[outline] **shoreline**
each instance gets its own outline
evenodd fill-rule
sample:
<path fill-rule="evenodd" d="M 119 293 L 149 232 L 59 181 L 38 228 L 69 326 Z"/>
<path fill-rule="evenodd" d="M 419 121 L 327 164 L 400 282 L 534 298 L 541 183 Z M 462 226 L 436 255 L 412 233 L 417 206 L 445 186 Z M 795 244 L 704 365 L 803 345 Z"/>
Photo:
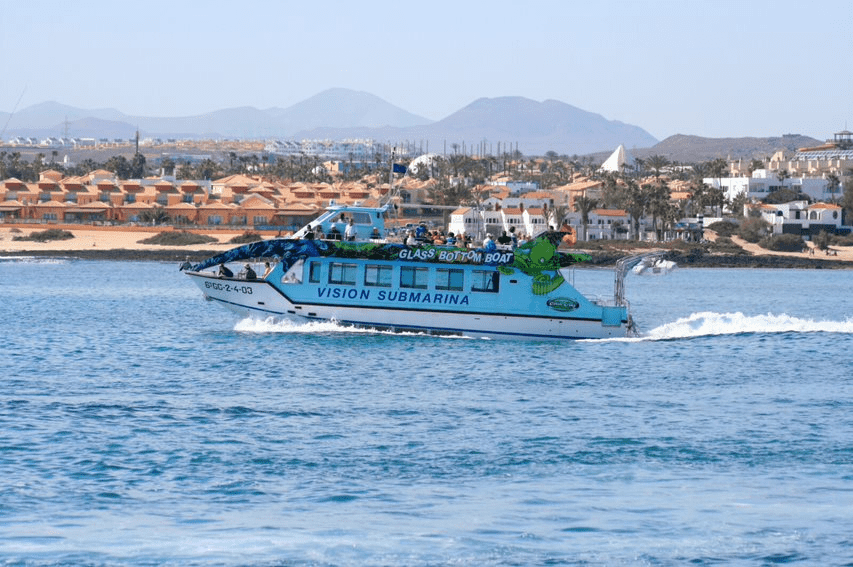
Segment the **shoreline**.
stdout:
<path fill-rule="evenodd" d="M 44 230 L 46 226 L 20 225 L 0 225 L 0 258 L 27 257 L 114 261 L 198 262 L 235 247 L 229 240 L 246 231 L 232 230 L 192 231 L 214 236 L 218 242 L 182 246 L 148 245 L 139 242 L 150 237 L 155 233 L 176 230 L 171 227 L 61 227 L 75 235 L 73 239 L 47 242 L 15 241 L 13 237 Z M 674 250 L 664 250 L 665 258 L 673 261 L 681 268 L 695 267 L 742 268 L 853 269 L 853 247 L 843 247 L 833 250 L 838 256 L 827 256 L 822 253 L 775 252 L 735 239 L 744 251 L 739 254 L 699 254 Z M 620 249 L 584 251 L 592 256 L 592 266 L 613 266 L 618 259 L 627 255 L 656 251 L 649 248 Z M 584 252 L 583 248 L 572 248 L 577 252 Z M 263 234 L 268 238 L 274 234 Z"/>

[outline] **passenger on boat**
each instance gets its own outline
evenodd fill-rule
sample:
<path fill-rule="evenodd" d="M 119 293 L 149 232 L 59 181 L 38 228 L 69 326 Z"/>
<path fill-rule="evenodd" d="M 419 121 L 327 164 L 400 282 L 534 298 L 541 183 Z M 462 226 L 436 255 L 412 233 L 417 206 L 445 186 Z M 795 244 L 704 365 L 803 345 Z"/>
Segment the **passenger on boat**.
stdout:
<path fill-rule="evenodd" d="M 457 240 L 453 232 L 449 232 L 446 240 L 446 244 L 448 245 L 455 246 L 457 241 Z"/>
<path fill-rule="evenodd" d="M 373 227 L 372 233 L 370 238 L 374 240 L 378 240 L 382 238 L 377 227 Z"/>
<path fill-rule="evenodd" d="M 314 228 L 309 225 L 308 229 L 304 236 L 304 239 L 309 240 L 313 240 L 315 239 L 315 235 Z"/>
<path fill-rule="evenodd" d="M 269 261 L 265 262 L 265 269 L 264 273 L 262 277 L 264 279 L 266 279 L 273 269 L 270 263 Z"/>
<path fill-rule="evenodd" d="M 511 244 L 513 251 L 518 245 L 518 237 L 515 230 L 516 230 L 514 226 L 510 228 L 510 232 Z"/>
<path fill-rule="evenodd" d="M 510 245 L 512 242 L 512 238 L 508 235 L 506 231 L 504 230 L 501 235 L 497 240 L 497 243 L 501 245 L 506 246 Z"/>
<path fill-rule="evenodd" d="M 419 240 L 423 240 L 427 232 L 426 226 L 422 223 L 421 223 L 416 227 L 415 232 L 415 238 Z"/>
<path fill-rule="evenodd" d="M 354 224 L 354 221 L 351 217 L 345 231 L 345 237 L 347 241 L 354 241 L 356 238 L 357 230 Z"/>
<path fill-rule="evenodd" d="M 322 226 L 318 224 L 316 227 L 315 232 L 315 238 L 319 240 L 323 240 L 327 238 L 323 231 Z"/>
<path fill-rule="evenodd" d="M 220 263 L 218 275 L 221 277 L 233 277 L 233 272 L 227 267 L 226 267 L 224 263 Z"/>
<path fill-rule="evenodd" d="M 331 228 L 328 235 L 328 239 L 331 240 L 341 240 L 341 233 L 335 224 L 332 224 Z"/>
<path fill-rule="evenodd" d="M 405 244 L 409 246 L 414 246 L 418 244 L 418 242 L 414 234 L 410 229 L 408 232 L 407 230 L 407 237 L 405 241 Z"/>
<path fill-rule="evenodd" d="M 493 251 L 497 249 L 496 243 L 492 240 L 491 236 L 487 233 L 484 239 L 483 244 L 483 248 L 487 251 Z"/>
<path fill-rule="evenodd" d="M 253 280 L 257 279 L 257 274 L 247 262 L 242 271 L 238 275 L 240 278 L 248 280 Z"/>

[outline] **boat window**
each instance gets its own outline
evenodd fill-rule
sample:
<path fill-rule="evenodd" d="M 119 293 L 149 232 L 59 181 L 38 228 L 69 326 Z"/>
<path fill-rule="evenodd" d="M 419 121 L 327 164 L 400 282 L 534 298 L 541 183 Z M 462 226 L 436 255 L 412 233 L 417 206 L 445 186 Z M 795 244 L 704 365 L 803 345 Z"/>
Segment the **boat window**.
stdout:
<path fill-rule="evenodd" d="M 329 283 L 336 284 L 355 285 L 356 281 L 357 268 L 357 264 L 333 263 L 329 264 Z"/>
<path fill-rule="evenodd" d="M 355 224 L 364 225 L 372 225 L 373 223 L 370 213 L 368 212 L 352 211 L 350 215 L 354 221 Z"/>
<path fill-rule="evenodd" d="M 499 273 L 496 271 L 472 270 L 472 291 L 493 292 L 499 292 Z"/>
<path fill-rule="evenodd" d="M 320 276 L 321 262 L 310 262 L 310 268 L 309 281 L 312 283 L 320 283 Z"/>
<path fill-rule="evenodd" d="M 459 291 L 463 290 L 464 272 L 460 269 L 448 269 L 440 268 L 436 270 L 436 290 L 450 290 Z"/>
<path fill-rule="evenodd" d="M 367 265 L 365 268 L 365 275 L 364 286 L 391 287 L 392 283 L 392 267 L 385 265 Z"/>
<path fill-rule="evenodd" d="M 413 267 L 403 266 L 401 267 L 400 286 L 402 288 L 407 288 L 426 289 L 428 281 L 428 268 L 420 267 Z"/>
<path fill-rule="evenodd" d="M 282 278 L 281 282 L 286 284 L 293 283 L 298 284 L 302 283 L 304 268 L 304 259 L 300 259 L 295 263 L 293 265 Z M 319 274 L 318 276 L 318 282 L 319 280 Z"/>

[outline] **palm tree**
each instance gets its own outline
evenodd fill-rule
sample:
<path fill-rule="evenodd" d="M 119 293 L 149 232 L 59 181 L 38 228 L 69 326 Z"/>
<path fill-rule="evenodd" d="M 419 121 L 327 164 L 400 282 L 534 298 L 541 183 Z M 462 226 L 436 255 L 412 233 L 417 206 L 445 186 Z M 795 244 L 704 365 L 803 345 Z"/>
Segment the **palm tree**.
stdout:
<path fill-rule="evenodd" d="M 835 194 L 840 184 L 839 176 L 833 173 L 826 176 L 827 184 L 827 188 L 831 195 L 832 195 L 831 200 L 834 205 L 836 202 Z"/>
<path fill-rule="evenodd" d="M 776 176 L 780 186 L 779 188 L 780 190 L 784 188 L 784 183 L 785 179 L 790 178 L 790 174 L 787 169 L 782 169 L 777 172 Z"/>
<path fill-rule="evenodd" d="M 581 217 L 581 223 L 583 230 L 583 240 L 587 240 L 587 227 L 589 223 L 589 213 L 599 205 L 596 199 L 583 196 L 581 196 L 574 199 L 574 207 L 575 211 L 580 213 Z"/>
<path fill-rule="evenodd" d="M 667 213 L 670 207 L 670 192 L 668 187 L 662 183 L 658 182 L 653 184 L 643 186 L 646 200 L 646 208 L 648 212 L 652 217 L 652 225 L 657 241 L 662 240 L 662 231 L 658 230 L 657 220 L 664 217 Z"/>
<path fill-rule="evenodd" d="M 758 159 L 752 159 L 749 164 L 748 171 L 751 176 L 754 171 L 760 169 L 764 169 L 765 166 L 763 161 Z"/>
<path fill-rule="evenodd" d="M 626 211 L 629 215 L 631 223 L 631 230 L 634 240 L 639 240 L 639 222 L 645 212 L 647 203 L 643 188 L 633 179 L 627 179 L 623 195 L 623 203 Z"/>
<path fill-rule="evenodd" d="M 567 216 L 569 211 L 568 207 L 565 205 L 556 205 L 548 210 L 548 223 L 553 226 L 559 231 Z"/>
<path fill-rule="evenodd" d="M 655 179 L 659 179 L 663 169 L 670 165 L 670 162 L 665 156 L 657 155 L 658 154 L 650 156 L 646 161 L 646 165 L 654 172 Z"/>

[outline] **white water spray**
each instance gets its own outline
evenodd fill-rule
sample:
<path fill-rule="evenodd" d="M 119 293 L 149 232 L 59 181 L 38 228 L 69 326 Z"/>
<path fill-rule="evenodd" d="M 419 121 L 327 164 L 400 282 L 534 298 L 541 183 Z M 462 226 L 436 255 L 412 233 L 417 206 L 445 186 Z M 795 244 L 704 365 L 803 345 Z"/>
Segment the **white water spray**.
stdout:
<path fill-rule="evenodd" d="M 641 336 L 638 340 L 667 340 L 710 336 L 731 335 L 749 333 L 814 333 L 819 332 L 849 334 L 853 333 L 853 320 L 839 321 L 818 321 L 790 316 L 786 314 L 746 315 L 742 313 L 726 313 L 700 312 L 660 326 Z"/>

